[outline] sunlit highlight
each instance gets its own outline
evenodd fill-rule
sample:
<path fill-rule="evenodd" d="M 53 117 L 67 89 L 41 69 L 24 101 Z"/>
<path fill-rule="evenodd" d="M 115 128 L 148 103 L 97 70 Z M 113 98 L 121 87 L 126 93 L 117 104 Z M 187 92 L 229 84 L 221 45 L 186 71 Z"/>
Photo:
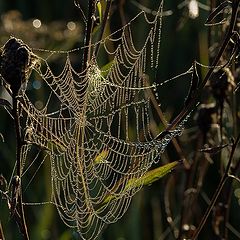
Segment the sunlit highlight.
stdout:
<path fill-rule="evenodd" d="M 197 18 L 199 15 L 199 6 L 197 0 L 190 0 L 188 5 L 189 13 L 189 17 L 193 19 Z"/>
<path fill-rule="evenodd" d="M 41 26 L 41 21 L 38 19 L 34 19 L 32 24 L 34 24 L 32 25 L 36 28 L 40 28 Z"/>

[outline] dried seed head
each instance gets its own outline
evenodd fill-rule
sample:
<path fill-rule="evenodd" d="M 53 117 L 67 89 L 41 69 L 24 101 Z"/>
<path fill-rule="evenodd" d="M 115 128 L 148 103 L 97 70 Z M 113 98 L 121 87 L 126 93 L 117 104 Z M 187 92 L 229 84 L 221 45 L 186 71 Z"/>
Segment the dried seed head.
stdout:
<path fill-rule="evenodd" d="M 17 94 L 20 88 L 23 83 L 26 83 L 31 71 L 32 67 L 32 60 L 33 58 L 37 58 L 26 44 L 24 44 L 22 40 L 11 37 L 2 48 L 0 60 L 0 73 L 5 82 L 10 85 L 11 91 L 12 89 L 13 94 Z"/>

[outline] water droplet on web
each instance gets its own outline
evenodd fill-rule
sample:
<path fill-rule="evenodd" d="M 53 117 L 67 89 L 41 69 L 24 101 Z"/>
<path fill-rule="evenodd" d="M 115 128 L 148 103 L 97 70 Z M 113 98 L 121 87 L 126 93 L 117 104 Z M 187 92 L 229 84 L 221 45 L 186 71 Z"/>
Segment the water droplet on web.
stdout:
<path fill-rule="evenodd" d="M 41 81 L 37 80 L 34 80 L 32 84 L 33 88 L 36 89 L 40 89 L 42 85 Z"/>

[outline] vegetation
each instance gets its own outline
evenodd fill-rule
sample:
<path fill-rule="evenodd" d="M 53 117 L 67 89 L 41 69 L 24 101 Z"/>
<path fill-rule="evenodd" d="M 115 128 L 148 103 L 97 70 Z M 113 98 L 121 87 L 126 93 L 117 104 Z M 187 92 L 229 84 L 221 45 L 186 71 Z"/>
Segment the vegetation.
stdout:
<path fill-rule="evenodd" d="M 182 122 L 188 119 L 184 132 L 169 143 L 160 160 L 141 176 L 129 179 L 123 188 L 125 192 L 143 187 L 133 198 L 127 213 L 117 222 L 107 227 L 100 235 L 99 239 L 160 239 L 240 239 L 239 215 L 240 205 L 240 177 L 239 142 L 240 138 L 239 87 L 240 68 L 239 55 L 240 38 L 239 33 L 239 0 L 199 2 L 194 0 L 187 0 L 179 4 L 174 1 L 166 1 L 164 5 L 161 44 L 158 68 L 147 76 L 151 86 L 153 77 L 157 88 L 147 91 L 153 110 L 152 114 L 151 129 L 155 129 L 156 140 L 161 140 L 176 130 Z M 44 202 L 51 194 L 50 164 L 43 153 L 36 154 L 39 145 L 34 146 L 29 155 L 34 157 L 34 164 L 28 163 L 23 179 L 21 171 L 21 150 L 24 144 L 21 140 L 20 117 L 18 106 L 18 91 L 22 84 L 26 82 L 28 77 L 35 78 L 31 74 L 31 68 L 37 66 L 38 58 L 33 50 L 42 49 L 67 50 L 85 46 L 82 56 L 72 55 L 72 65 L 84 72 L 88 67 L 91 40 L 97 42 L 126 24 L 141 10 L 146 11 L 152 20 L 159 4 L 152 1 L 101 1 L 91 0 L 87 1 L 75 1 L 75 5 L 58 1 L 55 7 L 54 2 L 36 1 L 36 6 L 29 6 L 28 2 L 18 1 L 18 5 L 12 6 L 8 2 L 0 4 L 1 17 L 0 42 L 4 45 L 1 49 L 0 70 L 2 81 L 0 92 L 0 171 L 1 175 L 0 180 L 0 239 L 48 239 L 80 239 L 79 235 L 62 223 L 54 205 Z M 101 71 L 91 70 L 95 80 L 104 81 L 113 62 L 96 43 L 95 53 L 101 66 Z M 41 57 L 47 59 L 52 68 L 58 73 L 63 63 L 63 59 L 47 51 L 41 51 Z M 135 44 L 140 46 L 147 32 L 142 22 L 137 22 L 132 34 L 138 38 Z M 93 161 L 96 166 L 107 163 L 112 155 L 103 146 Z M 66 146 L 54 141 L 46 143 L 48 148 L 60 152 Z M 117 198 L 110 194 L 103 201 L 99 211 L 107 204 Z M 10 34 L 24 41 L 8 40 Z M 41 202 L 33 206 L 27 206 L 30 201 Z M 94 82 L 93 88 L 102 87 Z M 18 11 L 6 11 L 18 7 Z M 44 98 L 44 87 L 40 95 Z M 120 179 L 116 188 L 122 184 Z M 158 117 L 162 122 L 154 121 Z M 34 88 L 32 94 L 34 98 Z"/>

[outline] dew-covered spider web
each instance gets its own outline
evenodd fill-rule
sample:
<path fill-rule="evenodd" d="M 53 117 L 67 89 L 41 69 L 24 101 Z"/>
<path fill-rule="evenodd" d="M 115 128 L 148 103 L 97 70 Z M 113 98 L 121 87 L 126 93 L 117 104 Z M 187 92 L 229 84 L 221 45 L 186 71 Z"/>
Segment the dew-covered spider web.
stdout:
<path fill-rule="evenodd" d="M 82 55 L 84 48 L 63 52 L 34 50 L 34 56 L 37 61 L 31 65 L 32 71 L 27 87 L 22 89 L 19 95 L 20 120 L 25 144 L 22 150 L 22 167 L 24 172 L 25 164 L 33 159 L 32 148 L 37 146 L 41 149 L 43 158 L 51 163 L 51 197 L 50 202 L 55 205 L 61 218 L 66 225 L 77 230 L 83 239 L 96 239 L 105 225 L 115 222 L 122 217 L 127 210 L 134 194 L 142 188 L 141 184 L 130 184 L 144 175 L 154 163 L 158 161 L 170 140 L 183 130 L 184 121 L 173 131 L 166 134 L 160 139 L 155 137 L 160 133 L 152 132 L 151 123 L 153 116 L 153 104 L 149 92 L 156 93 L 157 84 L 150 81 L 147 73 L 157 68 L 159 63 L 160 42 L 162 23 L 163 0 L 155 16 L 150 17 L 143 11 L 122 28 L 108 36 L 99 42 L 91 45 L 92 53 L 99 43 L 100 53 L 108 56 L 111 60 L 108 68 L 101 70 L 98 57 L 92 54 L 87 64 L 86 70 L 80 72 L 72 63 L 72 58 Z M 141 44 L 137 43 L 133 27 L 135 21 L 143 21 L 146 28 L 147 33 Z M 63 68 L 57 73 L 53 70 L 49 60 L 59 55 L 64 59 Z M 43 95 L 39 89 L 34 96 L 30 93 L 30 86 L 39 82 L 45 90 Z M 40 53 L 44 53 L 46 57 L 40 57 Z"/>

